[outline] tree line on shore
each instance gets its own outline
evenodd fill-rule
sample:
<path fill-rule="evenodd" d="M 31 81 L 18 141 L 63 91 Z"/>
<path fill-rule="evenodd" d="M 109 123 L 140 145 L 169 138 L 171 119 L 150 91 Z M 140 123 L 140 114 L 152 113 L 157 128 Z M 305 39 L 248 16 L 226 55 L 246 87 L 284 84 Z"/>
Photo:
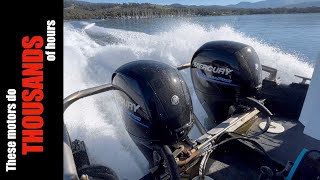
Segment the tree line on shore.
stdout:
<path fill-rule="evenodd" d="M 158 5 L 147 3 L 124 3 L 120 4 L 114 3 L 90 3 L 78 1 L 64 1 L 64 19 L 67 20 L 94 19 L 122 18 L 124 19 L 135 18 L 144 18 L 167 17 L 194 16 L 212 16 L 235 15 L 240 15 L 263 14 L 277 14 L 300 13 L 320 13 L 320 7 L 292 8 L 261 8 L 259 9 L 229 8 L 221 6 L 186 6 L 175 4 L 177 5 Z"/>

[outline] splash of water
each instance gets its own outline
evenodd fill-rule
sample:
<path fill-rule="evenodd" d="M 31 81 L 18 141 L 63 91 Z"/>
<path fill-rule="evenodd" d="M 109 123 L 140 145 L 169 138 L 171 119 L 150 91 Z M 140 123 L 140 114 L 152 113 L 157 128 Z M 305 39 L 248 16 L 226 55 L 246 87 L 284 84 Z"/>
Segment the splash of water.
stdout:
<path fill-rule="evenodd" d="M 190 62 L 193 53 L 203 44 L 209 41 L 218 40 L 228 40 L 241 42 L 252 46 L 257 52 L 262 64 L 273 67 L 279 70 L 278 74 L 281 78 L 283 83 L 287 83 L 299 80 L 294 78 L 294 74 L 310 77 L 313 70 L 312 66 L 296 55 L 289 54 L 281 50 L 263 42 L 248 36 L 228 26 L 205 28 L 197 24 L 185 23 L 168 31 L 152 35 L 141 33 L 100 27 L 90 24 L 84 24 L 85 28 L 75 28 L 69 24 L 65 24 L 64 33 L 64 96 L 81 89 L 105 83 L 110 83 L 111 77 L 115 69 L 128 62 L 140 59 L 158 60 L 174 66 Z M 85 99 L 71 106 L 65 114 L 65 121 L 70 133 L 72 139 L 76 138 L 84 140 L 88 146 L 89 156 L 94 162 L 106 165 L 113 168 L 122 179 L 138 179 L 145 173 L 147 168 L 146 161 L 129 137 L 125 130 L 120 118 L 117 113 L 111 93 L 108 93 Z M 196 115 L 201 119 L 205 119 L 206 115 L 200 104 L 197 100 L 192 87 L 190 76 L 187 71 L 181 71 L 189 87 L 192 94 L 193 103 Z"/>
<path fill-rule="evenodd" d="M 92 23 L 87 25 L 82 29 L 85 30 L 86 30 L 91 28 L 96 25 L 94 24 L 96 23 Z"/>

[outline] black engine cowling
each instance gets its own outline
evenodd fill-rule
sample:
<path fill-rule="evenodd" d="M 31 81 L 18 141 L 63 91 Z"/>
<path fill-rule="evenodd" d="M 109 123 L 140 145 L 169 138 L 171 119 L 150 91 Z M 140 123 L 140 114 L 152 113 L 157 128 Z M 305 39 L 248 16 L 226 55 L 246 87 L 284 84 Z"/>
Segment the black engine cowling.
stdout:
<path fill-rule="evenodd" d="M 170 145 L 178 142 L 186 138 L 193 124 L 191 116 L 192 112 L 192 104 L 190 94 L 185 82 L 176 68 L 157 61 L 145 60 L 141 60 L 128 63 L 118 68 L 112 76 L 112 83 L 118 90 L 116 93 L 116 101 L 118 102 L 118 106 L 128 132 L 135 142 L 139 141 L 144 144 L 149 143 Z"/>
<path fill-rule="evenodd" d="M 198 49 L 193 56 L 191 63 L 191 72 L 192 80 L 196 94 L 208 115 L 208 117 L 218 123 L 226 120 L 228 113 L 229 107 L 235 102 L 237 98 L 254 96 L 261 87 L 262 81 L 262 68 L 258 56 L 253 48 L 245 44 L 229 41 L 213 41 L 205 44 Z"/>

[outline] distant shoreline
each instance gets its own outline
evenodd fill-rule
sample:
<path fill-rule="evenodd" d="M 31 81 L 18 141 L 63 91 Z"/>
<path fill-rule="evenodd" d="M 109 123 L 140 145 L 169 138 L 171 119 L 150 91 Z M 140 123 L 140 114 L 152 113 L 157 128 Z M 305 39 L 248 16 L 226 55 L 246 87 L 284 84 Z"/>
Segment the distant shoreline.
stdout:
<path fill-rule="evenodd" d="M 84 20 L 93 19 L 97 20 L 106 19 L 138 19 L 151 18 L 174 17 L 190 17 L 213 16 L 247 15 L 266 14 L 289 14 L 312 13 L 320 13 L 320 7 L 314 6 L 310 7 L 296 8 L 297 7 L 289 8 L 262 8 L 258 9 L 248 8 L 236 8 L 216 6 L 178 6 L 158 5 L 146 3 L 138 4 L 140 3 L 125 3 L 121 4 L 103 3 L 86 3 L 78 1 L 68 1 L 64 3 L 64 20 Z"/>
<path fill-rule="evenodd" d="M 81 19 L 64 19 L 64 22 L 78 21 L 95 20 L 102 20 L 119 19 L 127 20 L 132 19 L 147 19 L 164 18 L 169 18 L 184 17 L 188 18 L 189 17 L 209 17 L 226 16 L 242 16 L 259 15 L 270 15 L 293 14 L 310 14 L 314 13 L 315 14 L 320 13 L 320 11 L 318 12 L 313 12 L 295 13 L 278 13 L 260 14 L 240 14 L 222 15 L 212 15 L 200 16 L 202 15 L 194 16 L 168 16 L 156 17 L 152 17 L 134 18 L 129 18 L 113 17 L 101 19 L 90 18 L 86 19 L 87 18 Z"/>

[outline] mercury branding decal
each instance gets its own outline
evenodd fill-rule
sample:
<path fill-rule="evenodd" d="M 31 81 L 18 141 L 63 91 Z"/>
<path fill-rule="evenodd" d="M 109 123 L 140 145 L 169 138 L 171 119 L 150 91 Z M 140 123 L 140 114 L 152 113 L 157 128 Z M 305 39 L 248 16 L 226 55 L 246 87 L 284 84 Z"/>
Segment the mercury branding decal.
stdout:
<path fill-rule="evenodd" d="M 125 99 L 123 97 L 119 96 L 119 103 L 126 107 L 130 110 L 136 112 L 140 107 L 140 105 L 136 104 Z"/>
<path fill-rule="evenodd" d="M 149 126 L 145 124 L 140 120 L 142 120 L 141 117 L 137 116 L 130 112 L 127 112 L 128 117 L 133 121 L 138 124 L 146 128 L 149 128 Z"/>
<path fill-rule="evenodd" d="M 217 77 L 210 75 L 206 76 L 203 72 L 197 72 L 197 76 L 202 79 L 206 79 L 205 80 L 217 83 L 226 85 L 231 86 L 238 86 L 235 84 L 230 83 L 233 81 L 230 79 L 226 79 L 221 77 Z"/>
<path fill-rule="evenodd" d="M 217 74 L 228 75 L 232 72 L 233 72 L 233 70 L 229 68 L 217 67 L 215 67 L 208 65 L 203 64 L 195 62 L 194 61 L 193 66 L 199 69 L 202 69 L 207 71 L 212 72 Z"/>

